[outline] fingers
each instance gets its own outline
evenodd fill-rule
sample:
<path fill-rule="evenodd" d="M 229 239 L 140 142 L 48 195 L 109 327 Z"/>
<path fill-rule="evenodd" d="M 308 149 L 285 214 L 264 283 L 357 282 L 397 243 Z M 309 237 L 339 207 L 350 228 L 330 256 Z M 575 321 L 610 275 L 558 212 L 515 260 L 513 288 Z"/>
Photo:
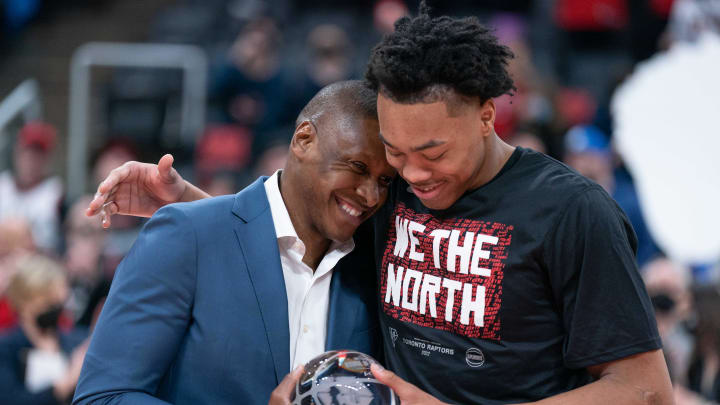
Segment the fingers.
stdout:
<path fill-rule="evenodd" d="M 106 193 L 121 183 L 124 179 L 128 177 L 131 172 L 132 166 L 138 162 L 129 161 L 125 163 L 119 167 L 113 169 L 107 177 L 99 184 L 97 192 L 101 194 Z"/>
<path fill-rule="evenodd" d="M 117 188 L 117 187 L 122 181 L 128 177 L 131 172 L 131 167 L 135 162 L 127 162 L 119 167 L 112 170 L 108 176 L 99 184 L 95 195 L 93 199 L 86 210 L 86 216 L 93 216 L 98 214 L 100 210 Z"/>
<path fill-rule="evenodd" d="M 158 172 L 160 177 L 163 182 L 168 183 L 173 183 L 176 179 L 176 172 L 171 165 L 174 163 L 174 157 L 170 154 L 164 154 L 158 162 Z"/>
<path fill-rule="evenodd" d="M 96 192 L 96 193 L 86 209 L 85 214 L 89 217 L 101 214 L 101 209 L 110 201 L 115 199 L 115 194 L 117 190 L 117 187 L 113 187 L 109 192 L 104 193 Z M 117 212 L 113 212 L 114 215 Z"/>
<path fill-rule="evenodd" d="M 381 366 L 380 364 L 376 363 L 371 363 L 371 371 L 377 380 L 378 380 L 382 383 L 391 387 L 391 388 L 395 388 L 390 384 L 394 384 L 399 379 L 395 374 Z"/>
<path fill-rule="evenodd" d="M 398 396 L 402 403 L 415 403 L 420 398 L 422 398 L 427 395 L 414 385 L 407 382 L 392 372 L 386 369 L 376 362 L 371 365 L 371 371 L 377 380 L 391 388 Z"/>
<path fill-rule="evenodd" d="M 109 228 L 111 224 L 111 216 L 116 214 L 119 210 L 118 204 L 113 201 L 104 204 L 101 209 L 100 212 L 102 220 L 102 224 L 103 228 Z"/>
<path fill-rule="evenodd" d="M 289 397 L 289 396 L 295 388 L 304 370 L 303 366 L 298 366 L 290 373 L 283 379 L 276 389 L 282 394 L 287 394 L 282 397 Z"/>
<path fill-rule="evenodd" d="M 86 209 L 85 214 L 86 216 L 91 217 L 98 214 L 100 209 L 104 203 L 105 199 L 104 194 L 96 193 L 93 198 L 93 199 L 90 203 Z"/>
<path fill-rule="evenodd" d="M 290 404 L 290 398 L 304 370 L 303 366 L 298 366 L 282 380 L 272 393 L 270 398 L 269 405 L 283 405 Z"/>
<path fill-rule="evenodd" d="M 106 204 L 120 184 L 128 178 L 135 167 L 137 171 L 138 162 L 129 161 L 112 170 L 108 175 L 98 186 L 97 190 L 93 199 L 90 203 L 86 211 L 86 216 L 93 216 L 99 214 L 102 207 Z"/>

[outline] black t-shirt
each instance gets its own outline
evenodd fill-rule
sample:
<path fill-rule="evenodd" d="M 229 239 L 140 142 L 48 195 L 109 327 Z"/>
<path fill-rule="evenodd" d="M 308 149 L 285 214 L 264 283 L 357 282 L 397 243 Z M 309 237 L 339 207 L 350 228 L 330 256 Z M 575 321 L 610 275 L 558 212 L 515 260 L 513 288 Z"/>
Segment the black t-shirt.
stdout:
<path fill-rule="evenodd" d="M 463 195 L 454 205 L 443 211 L 429 210 L 409 190 L 402 178 L 392 184 L 387 203 L 375 218 L 376 262 L 378 268 L 380 317 L 388 367 L 405 379 L 442 400 L 457 403 L 493 404 L 536 400 L 576 388 L 592 380 L 585 367 L 661 348 L 651 305 L 635 263 L 636 236 L 623 212 L 603 189 L 550 157 L 519 147 L 492 181 Z"/>

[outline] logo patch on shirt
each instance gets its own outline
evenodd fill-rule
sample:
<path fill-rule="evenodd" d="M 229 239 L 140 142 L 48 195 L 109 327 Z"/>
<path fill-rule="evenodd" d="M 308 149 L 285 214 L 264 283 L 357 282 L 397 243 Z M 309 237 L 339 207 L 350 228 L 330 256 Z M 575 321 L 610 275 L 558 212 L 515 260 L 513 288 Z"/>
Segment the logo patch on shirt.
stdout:
<path fill-rule="evenodd" d="M 398 333 L 396 329 L 391 327 L 389 327 L 389 332 L 391 339 L 393 347 L 395 347 L 395 344 L 398 338 Z"/>
<path fill-rule="evenodd" d="M 480 367 L 484 364 L 485 360 L 484 355 L 480 349 L 476 348 L 469 348 L 466 352 L 466 362 L 469 366 L 474 367 Z"/>
<path fill-rule="evenodd" d="M 498 314 L 502 300 L 502 278 L 513 226 L 500 223 L 465 219 L 447 219 L 442 221 L 429 214 L 420 214 L 402 204 L 397 205 L 387 235 L 381 270 L 381 298 L 385 314 L 401 321 L 451 332 L 468 337 L 501 340 L 501 324 Z"/>

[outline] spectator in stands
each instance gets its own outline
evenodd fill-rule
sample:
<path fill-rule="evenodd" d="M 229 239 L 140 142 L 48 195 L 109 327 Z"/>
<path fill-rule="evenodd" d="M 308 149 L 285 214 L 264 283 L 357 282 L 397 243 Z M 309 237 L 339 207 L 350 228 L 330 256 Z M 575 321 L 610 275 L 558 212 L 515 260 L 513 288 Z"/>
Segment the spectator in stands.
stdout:
<path fill-rule="evenodd" d="M 353 48 L 347 34 L 343 28 L 335 24 L 321 24 L 312 29 L 307 38 L 307 47 L 311 56 L 307 70 L 309 76 L 319 89 L 335 82 L 349 79 L 353 74 L 352 67 Z"/>
<path fill-rule="evenodd" d="M 690 389 L 708 400 L 720 402 L 720 286 L 713 284 L 700 287 L 694 291 L 694 306 L 696 315 L 695 336 L 695 345 L 688 373 L 688 385 Z"/>
<path fill-rule="evenodd" d="M 5 294 L 6 288 L 12 278 L 14 268 L 11 264 L 13 259 L 19 253 L 24 253 L 31 252 L 35 249 L 30 227 L 26 220 L 19 218 L 12 218 L 4 220 L 0 220 L 0 332 L 13 327 L 17 324 L 17 317 L 8 300 Z"/>
<path fill-rule="evenodd" d="M 340 25 L 327 23 L 314 26 L 306 37 L 304 51 L 304 67 L 297 77 L 287 81 L 288 91 L 283 117 L 285 121 L 292 120 L 297 111 L 301 110 L 308 101 L 322 88 L 332 83 L 358 76 L 354 70 L 353 59 L 355 50 L 347 32 Z"/>
<path fill-rule="evenodd" d="M 20 132 L 13 150 L 13 168 L 0 173 L 0 220 L 15 217 L 23 218 L 30 223 L 34 242 L 39 249 L 49 253 L 54 253 L 58 250 L 59 234 L 59 210 L 62 193 L 62 184 L 59 177 L 51 175 L 50 168 L 52 161 L 52 154 L 56 141 L 56 129 L 47 123 L 33 122 L 25 125 Z"/>
<path fill-rule="evenodd" d="M 238 125 L 212 125 L 207 128 L 196 146 L 194 163 L 195 175 L 199 186 L 213 196 L 236 193 L 241 184 L 247 184 L 251 181 L 245 171 L 250 163 L 253 139 L 251 133 L 243 127 Z"/>
<path fill-rule="evenodd" d="M 524 19 L 517 15 L 508 13 L 501 13 L 496 15 L 489 21 L 489 25 L 493 27 L 498 38 L 501 43 L 510 47 L 515 57 L 509 61 L 508 70 L 513 79 L 516 89 L 513 96 L 504 95 L 496 99 L 496 114 L 495 127 L 499 136 L 505 140 L 509 139 L 515 131 L 520 130 L 521 124 L 542 125 L 549 125 L 554 118 L 554 107 L 550 97 L 552 80 L 541 79 L 533 64 L 531 47 L 527 38 L 527 24 Z"/>
<path fill-rule="evenodd" d="M 614 190 L 613 165 L 609 142 L 604 134 L 594 126 L 587 125 L 573 127 L 565 134 L 565 150 L 564 161 L 576 170 L 581 174 L 597 183 L 610 193 Z"/>
<path fill-rule="evenodd" d="M 65 222 L 65 246 L 64 263 L 67 270 L 70 289 L 70 296 L 66 306 L 73 318 L 75 324 L 85 327 L 89 327 L 94 319 L 97 305 L 102 302 L 108 293 L 111 280 L 110 275 L 103 271 L 103 250 L 106 234 L 102 229 L 101 223 L 97 219 L 87 217 L 84 213 L 84 208 L 92 201 L 92 196 L 88 195 L 76 200 L 69 210 Z"/>
<path fill-rule="evenodd" d="M 510 144 L 514 146 L 518 146 L 534 150 L 539 152 L 547 154 L 548 152 L 547 146 L 543 140 L 531 130 L 520 130 L 515 133 L 510 139 Z"/>
<path fill-rule="evenodd" d="M 690 290 L 692 279 L 691 272 L 689 268 L 666 258 L 659 257 L 650 261 L 641 269 L 646 287 L 654 308 L 659 333 L 663 343 L 663 348 L 672 381 L 676 384 L 685 383 L 693 342 L 692 337 L 687 331 L 683 322 L 688 319 L 691 309 L 691 297 Z"/>
<path fill-rule="evenodd" d="M 68 288 L 64 269 L 52 260 L 40 255 L 32 254 L 20 258 L 14 262 L 15 272 L 7 290 L 8 297 L 18 314 L 18 326 L 0 338 L 0 402 L 4 405 L 62 404 L 67 402 L 75 388 L 86 349 L 86 331 L 63 327 L 62 316 L 63 306 L 68 295 Z"/>
<path fill-rule="evenodd" d="M 280 67 L 282 36 L 274 20 L 267 18 L 262 18 L 248 22 L 223 59 L 212 68 L 210 79 L 210 100 L 221 112 L 222 118 L 228 122 L 234 122 L 260 133 L 270 130 L 277 124 L 278 117 L 283 113 L 286 94 L 283 75 Z M 211 121 L 216 119 L 211 116 Z"/>
<path fill-rule="evenodd" d="M 409 11 L 407 6 L 403 0 L 381 0 L 376 2 L 373 9 L 373 24 L 377 32 L 381 35 L 385 35 L 394 31 L 394 23 L 400 18 L 408 14 Z"/>
<path fill-rule="evenodd" d="M 139 159 L 138 148 L 134 142 L 128 138 L 118 137 L 109 139 L 99 150 L 95 157 L 92 171 L 94 181 L 94 185 L 105 179 L 112 169 L 127 161 Z"/>
<path fill-rule="evenodd" d="M 284 167 L 288 159 L 289 142 L 282 142 L 278 141 L 267 146 L 260 154 L 257 159 L 255 166 L 255 176 L 267 176 L 271 175 L 276 171 Z"/>
<path fill-rule="evenodd" d="M 565 148 L 564 161 L 584 176 L 594 181 L 600 185 L 612 196 L 628 217 L 638 238 L 637 257 L 638 264 L 641 268 L 648 260 L 659 254 L 659 250 L 652 238 L 643 217 L 632 180 L 627 174 L 615 168 L 611 148 L 607 137 L 597 127 L 590 125 L 573 126 L 565 135 Z"/>
<path fill-rule="evenodd" d="M 33 251 L 35 246 L 32 235 L 32 231 L 29 224 L 25 219 L 15 217 L 0 220 L 0 260 L 19 251 Z M 0 287 L 0 295 L 3 290 Z"/>

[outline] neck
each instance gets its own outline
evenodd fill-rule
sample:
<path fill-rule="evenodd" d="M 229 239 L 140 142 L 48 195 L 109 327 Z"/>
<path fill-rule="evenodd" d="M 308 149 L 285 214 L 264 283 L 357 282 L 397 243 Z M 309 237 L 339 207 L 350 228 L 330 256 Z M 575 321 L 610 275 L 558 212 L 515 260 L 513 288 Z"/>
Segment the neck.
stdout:
<path fill-rule="evenodd" d="M 503 141 L 493 132 L 487 139 L 485 147 L 486 152 L 485 157 L 481 165 L 478 169 L 473 181 L 468 189 L 470 190 L 475 189 L 484 185 L 491 181 L 500 171 L 509 159 L 516 147 L 509 145 Z"/>
<path fill-rule="evenodd" d="M 315 271 L 330 247 L 331 241 L 322 235 L 312 223 L 310 216 L 306 209 L 302 199 L 295 191 L 291 185 L 300 183 L 294 182 L 289 172 L 283 171 L 278 181 L 280 192 L 288 212 L 294 228 L 299 238 L 305 246 L 305 253 L 302 260 L 306 265 Z"/>

